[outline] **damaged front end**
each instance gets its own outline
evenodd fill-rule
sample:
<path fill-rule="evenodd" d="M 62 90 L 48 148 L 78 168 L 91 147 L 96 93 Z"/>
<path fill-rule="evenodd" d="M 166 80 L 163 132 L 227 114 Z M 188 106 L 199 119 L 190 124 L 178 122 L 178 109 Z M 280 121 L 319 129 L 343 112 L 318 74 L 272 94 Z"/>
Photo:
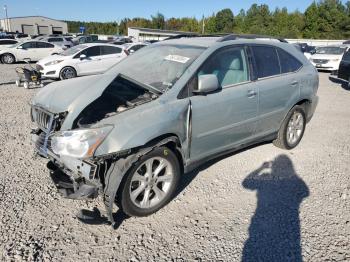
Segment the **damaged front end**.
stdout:
<path fill-rule="evenodd" d="M 62 196 L 71 199 L 92 199 L 102 194 L 106 207 L 109 220 L 113 223 L 112 210 L 117 190 L 124 174 L 137 159 L 137 155 L 131 155 L 137 149 L 129 149 L 118 152 L 110 152 L 96 156 L 95 152 L 112 130 L 115 125 L 100 123 L 104 120 L 156 99 L 158 95 L 151 92 L 124 78 L 117 77 L 103 92 L 99 97 L 94 100 L 83 109 L 72 123 L 70 129 L 62 130 L 63 123 L 69 116 L 69 112 L 52 113 L 40 106 L 33 104 L 31 108 L 31 120 L 36 123 L 37 128 L 32 130 L 32 138 L 37 154 L 50 160 L 47 166 L 50 170 L 51 178 Z"/>

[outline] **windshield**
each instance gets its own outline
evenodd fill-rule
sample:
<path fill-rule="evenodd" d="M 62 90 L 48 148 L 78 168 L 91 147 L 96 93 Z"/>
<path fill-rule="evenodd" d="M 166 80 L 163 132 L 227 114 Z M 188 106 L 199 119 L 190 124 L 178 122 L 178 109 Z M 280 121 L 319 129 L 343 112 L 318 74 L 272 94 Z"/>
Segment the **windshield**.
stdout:
<path fill-rule="evenodd" d="M 69 56 L 73 55 L 82 50 L 88 47 L 85 45 L 78 45 L 73 47 L 72 47 L 68 49 L 67 49 L 60 54 L 60 55 L 65 56 Z"/>
<path fill-rule="evenodd" d="M 167 45 L 164 44 L 160 45 L 154 45 L 141 49 L 137 52 L 121 62 L 117 66 L 112 68 L 112 70 L 117 69 L 119 73 L 146 85 L 150 86 L 162 92 L 166 91 L 166 89 L 171 88 L 182 75 L 189 66 L 205 49 L 204 47 L 185 45 Z"/>
<path fill-rule="evenodd" d="M 345 52 L 345 48 L 337 47 L 319 47 L 317 48 L 316 49 L 316 54 L 325 54 L 340 55 L 344 53 Z"/>

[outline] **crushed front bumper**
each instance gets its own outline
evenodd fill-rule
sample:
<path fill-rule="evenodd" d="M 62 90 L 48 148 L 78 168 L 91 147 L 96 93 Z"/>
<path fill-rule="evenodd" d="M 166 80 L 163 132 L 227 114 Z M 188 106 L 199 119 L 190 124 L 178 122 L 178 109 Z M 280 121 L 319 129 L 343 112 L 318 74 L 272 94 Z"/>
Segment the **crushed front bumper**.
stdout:
<path fill-rule="evenodd" d="M 70 158 L 61 158 L 53 153 L 50 149 L 50 142 L 46 142 L 46 148 L 42 147 L 45 142 L 44 131 L 37 135 L 38 131 L 38 130 L 32 131 L 32 141 L 35 145 L 35 150 L 37 154 L 50 160 L 47 166 L 50 170 L 51 177 L 56 187 L 63 197 L 73 199 L 88 199 L 97 197 L 100 189 L 102 189 L 100 182 L 96 177 L 96 165 L 87 161 Z"/>

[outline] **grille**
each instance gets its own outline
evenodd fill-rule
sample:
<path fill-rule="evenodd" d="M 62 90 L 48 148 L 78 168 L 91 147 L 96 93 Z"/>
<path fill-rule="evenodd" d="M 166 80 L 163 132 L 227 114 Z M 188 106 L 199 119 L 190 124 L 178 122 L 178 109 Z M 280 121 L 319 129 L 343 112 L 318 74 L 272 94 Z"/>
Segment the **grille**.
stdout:
<path fill-rule="evenodd" d="M 47 133 L 50 133 L 54 126 L 54 115 L 52 114 L 37 108 L 34 108 L 32 111 L 33 115 L 33 119 L 37 124 L 40 129 Z"/>
<path fill-rule="evenodd" d="M 313 62 L 319 64 L 323 64 L 328 63 L 329 60 L 325 59 L 313 59 Z"/>

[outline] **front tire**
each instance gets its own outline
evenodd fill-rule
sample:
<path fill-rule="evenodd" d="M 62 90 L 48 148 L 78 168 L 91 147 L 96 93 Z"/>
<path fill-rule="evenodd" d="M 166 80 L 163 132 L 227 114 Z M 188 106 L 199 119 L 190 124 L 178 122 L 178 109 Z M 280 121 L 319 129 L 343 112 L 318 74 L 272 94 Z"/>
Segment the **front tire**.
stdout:
<path fill-rule="evenodd" d="M 283 122 L 278 132 L 277 138 L 273 142 L 274 145 L 280 148 L 289 150 L 295 148 L 300 142 L 303 136 L 305 130 L 306 124 L 306 116 L 305 111 L 303 106 L 295 105 L 289 112 Z"/>
<path fill-rule="evenodd" d="M 174 153 L 166 147 L 159 147 L 140 158 L 125 176 L 118 193 L 116 201 L 123 211 L 130 216 L 135 216 L 139 217 L 151 215 L 166 205 L 171 199 L 174 194 L 178 184 L 181 173 L 181 171 L 178 159 Z"/>
<path fill-rule="evenodd" d="M 77 72 L 76 71 L 73 67 L 64 67 L 60 72 L 60 79 L 62 80 L 74 78 L 77 76 Z"/>
<path fill-rule="evenodd" d="M 1 58 L 1 62 L 5 64 L 11 64 L 15 63 L 16 59 L 15 59 L 14 55 L 13 55 L 9 53 L 6 53 L 2 55 Z"/>

